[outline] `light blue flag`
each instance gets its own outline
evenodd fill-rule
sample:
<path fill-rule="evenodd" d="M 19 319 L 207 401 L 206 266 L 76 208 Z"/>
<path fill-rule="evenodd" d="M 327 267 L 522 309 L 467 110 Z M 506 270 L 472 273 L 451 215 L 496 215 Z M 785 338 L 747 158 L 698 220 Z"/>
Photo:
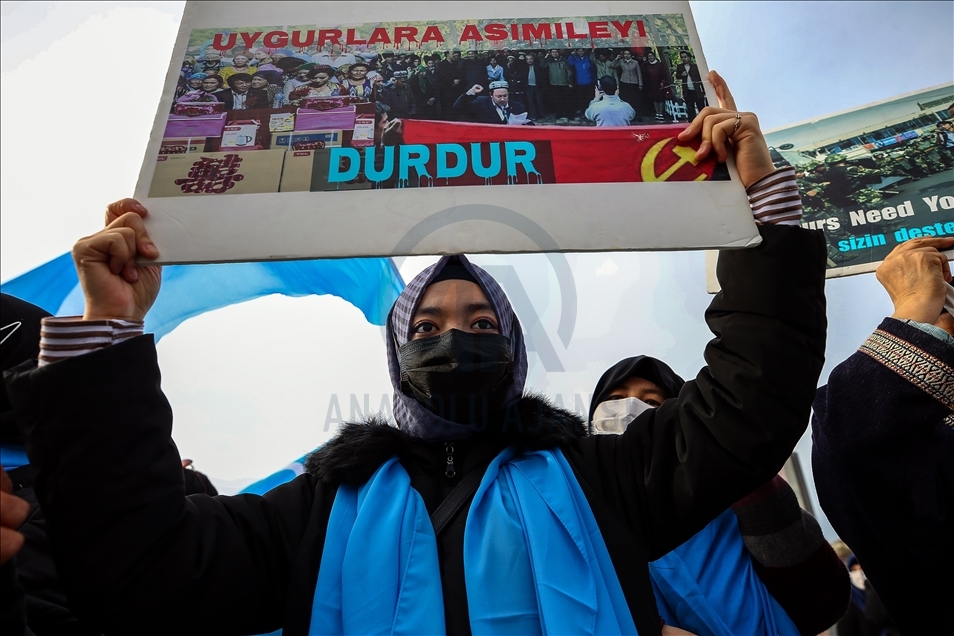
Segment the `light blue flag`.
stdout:
<path fill-rule="evenodd" d="M 274 488 L 290 481 L 304 472 L 304 463 L 307 456 L 303 456 L 276 472 L 266 477 L 247 486 L 239 491 L 239 494 L 251 494 L 262 495 Z"/>
<path fill-rule="evenodd" d="M 359 259 L 341 259 L 164 266 L 161 292 L 145 320 L 145 332 L 155 334 L 157 340 L 171 331 L 188 318 L 216 309 L 271 294 L 281 294 L 294 297 L 329 294 L 340 297 L 361 310 L 369 322 L 376 325 L 384 325 L 391 306 L 405 285 L 394 263 L 388 258 L 363 258 Z M 83 297 L 71 256 L 67 253 L 3 284 L 0 288 L 4 292 L 39 306 L 55 315 L 82 315 Z"/>

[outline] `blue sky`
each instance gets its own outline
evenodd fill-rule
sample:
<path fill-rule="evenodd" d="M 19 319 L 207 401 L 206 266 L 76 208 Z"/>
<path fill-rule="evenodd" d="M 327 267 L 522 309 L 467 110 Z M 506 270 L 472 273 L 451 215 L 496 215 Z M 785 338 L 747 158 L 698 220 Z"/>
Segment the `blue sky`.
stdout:
<path fill-rule="evenodd" d="M 0 275 L 4 281 L 67 251 L 75 239 L 98 229 L 104 205 L 133 191 L 184 3 L 134 3 L 2 2 L 2 90 Z M 357 310 L 336 298 L 295 299 L 272 297 L 221 310 L 188 321 L 159 344 L 165 388 L 176 413 L 175 439 L 183 454 L 195 459 L 199 468 L 222 480 L 249 481 L 279 468 L 328 438 L 323 426 L 335 400 L 347 418 L 353 393 L 361 407 L 366 393 L 374 410 L 389 391 L 380 330 L 367 324 Z M 755 111 L 767 130 L 954 80 L 954 2 L 692 2 L 693 11 L 708 64 L 726 78 L 741 109 Z M 701 317 L 708 303 L 702 253 L 614 254 L 568 254 L 578 293 L 578 315 L 573 340 L 566 347 L 555 334 L 560 318 L 560 286 L 545 256 L 481 256 L 477 263 L 514 266 L 566 370 L 548 372 L 535 356 L 534 387 L 572 403 L 574 395 L 588 396 L 603 369 L 623 357 L 645 352 L 663 358 L 687 378 L 701 367 L 703 345 L 711 337 Z M 828 281 L 830 331 L 824 379 L 834 364 L 848 356 L 892 309 L 872 274 Z M 431 261 L 422 256 L 401 263 L 406 279 Z M 797 448 L 806 467 L 810 448 L 807 436 Z M 64 115 L 59 96 L 79 96 Z M 50 81 L 60 67 L 74 71 Z M 68 151 L 59 150 L 64 135 L 71 140 Z"/>

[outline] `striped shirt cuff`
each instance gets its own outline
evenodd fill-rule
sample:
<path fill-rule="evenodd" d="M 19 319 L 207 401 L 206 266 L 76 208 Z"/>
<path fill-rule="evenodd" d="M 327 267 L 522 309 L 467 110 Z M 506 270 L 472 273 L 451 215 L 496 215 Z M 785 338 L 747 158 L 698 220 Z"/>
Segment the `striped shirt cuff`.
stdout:
<path fill-rule="evenodd" d="M 746 190 L 756 223 L 765 224 L 798 226 L 803 214 L 802 204 L 795 176 L 795 169 L 790 166 L 775 171 L 767 175 L 750 186 Z"/>
<path fill-rule="evenodd" d="M 41 367 L 50 363 L 95 351 L 143 334 L 144 328 L 143 322 L 114 319 L 104 320 L 85 320 L 81 317 L 46 317 L 41 320 L 40 349 L 37 365 Z"/>

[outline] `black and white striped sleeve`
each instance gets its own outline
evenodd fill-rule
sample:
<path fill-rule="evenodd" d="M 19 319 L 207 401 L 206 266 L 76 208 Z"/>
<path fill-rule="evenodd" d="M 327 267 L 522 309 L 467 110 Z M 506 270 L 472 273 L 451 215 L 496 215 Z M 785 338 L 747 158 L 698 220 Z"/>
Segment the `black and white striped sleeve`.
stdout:
<path fill-rule="evenodd" d="M 750 186 L 746 190 L 756 223 L 763 224 L 790 225 L 798 226 L 803 214 L 802 205 L 793 167 L 787 167 L 778 170 L 760 179 Z"/>
<path fill-rule="evenodd" d="M 40 350 L 38 358 L 38 366 L 44 366 L 53 362 L 85 354 L 143 334 L 144 327 L 142 321 L 130 321 L 114 319 L 104 320 L 85 320 L 81 317 L 45 317 L 41 321 Z"/>

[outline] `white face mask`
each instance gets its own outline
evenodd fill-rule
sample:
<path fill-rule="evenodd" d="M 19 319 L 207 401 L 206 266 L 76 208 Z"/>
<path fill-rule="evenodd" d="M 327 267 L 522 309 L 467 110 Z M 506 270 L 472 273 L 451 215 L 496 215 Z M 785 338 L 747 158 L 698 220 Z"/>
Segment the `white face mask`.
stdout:
<path fill-rule="evenodd" d="M 599 404 L 595 410 L 592 421 L 594 434 L 621 434 L 636 417 L 643 412 L 655 408 L 633 396 L 629 398 L 606 401 Z"/>
<path fill-rule="evenodd" d="M 849 572 L 851 583 L 856 587 L 863 590 L 865 588 L 864 584 L 866 580 L 863 570 L 857 569 Z"/>

